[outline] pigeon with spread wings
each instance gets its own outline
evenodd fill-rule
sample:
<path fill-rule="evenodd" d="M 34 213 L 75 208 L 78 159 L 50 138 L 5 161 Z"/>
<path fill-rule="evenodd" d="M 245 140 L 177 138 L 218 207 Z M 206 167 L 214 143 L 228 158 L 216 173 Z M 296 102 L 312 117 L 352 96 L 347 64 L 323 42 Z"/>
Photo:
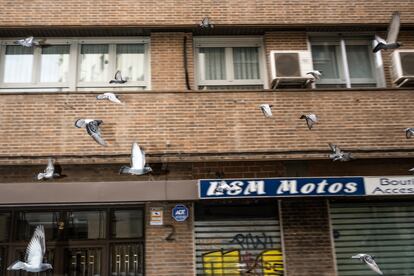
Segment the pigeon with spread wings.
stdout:
<path fill-rule="evenodd" d="M 135 142 L 132 146 L 131 155 L 131 167 L 126 166 L 122 166 L 119 172 L 121 174 L 142 175 L 148 173 L 152 171 L 151 167 L 147 166 L 146 165 L 145 157 L 145 153 L 144 151 L 140 149 L 139 145 Z"/>
<path fill-rule="evenodd" d="M 318 119 L 316 115 L 312 113 L 308 113 L 310 114 L 304 114 L 299 118 L 301 119 L 305 119 L 308 127 L 310 131 L 312 129 L 313 125 L 317 123 L 318 121 Z"/>
<path fill-rule="evenodd" d="M 353 159 L 354 159 L 351 154 L 352 153 L 344 152 L 337 146 L 338 145 L 328 143 L 333 153 L 329 155 L 329 159 L 330 158 L 334 161 L 338 161 L 336 160 L 343 161 L 349 161 Z"/>
<path fill-rule="evenodd" d="M 350 258 L 356 259 L 360 259 L 360 261 L 368 265 L 369 268 L 375 272 L 380 275 L 384 275 L 376 263 L 373 257 L 367 254 L 358 254 L 353 256 Z"/>
<path fill-rule="evenodd" d="M 102 120 L 86 119 L 80 119 L 75 122 L 75 127 L 80 128 L 85 127 L 87 131 L 88 134 L 99 144 L 103 146 L 107 146 L 106 142 L 101 136 L 100 128 L 99 127 L 103 122 Z"/>
<path fill-rule="evenodd" d="M 47 263 L 43 263 L 43 257 L 46 251 L 45 240 L 45 234 L 43 225 L 37 226 L 29 243 L 26 250 L 25 261 L 17 261 L 10 265 L 6 270 L 24 270 L 28 272 L 40 272 L 52 269 L 52 265 Z"/>
<path fill-rule="evenodd" d="M 108 100 L 115 103 L 120 104 L 124 104 L 120 101 L 120 97 L 119 96 L 114 94 L 115 93 L 108 92 L 106 93 L 100 94 L 96 96 L 96 99 L 101 100 L 107 99 Z"/>
<path fill-rule="evenodd" d="M 109 82 L 111 84 L 113 83 L 118 84 L 122 84 L 126 82 L 127 82 L 127 80 L 122 78 L 122 75 L 120 70 L 118 70 L 115 74 L 114 79 Z"/>
<path fill-rule="evenodd" d="M 64 176 L 61 174 L 62 170 L 60 165 L 56 164 L 56 165 L 52 162 L 55 161 L 51 158 L 48 159 L 48 164 L 43 173 L 38 173 L 36 177 L 37 180 L 45 180 L 62 177 Z"/>
<path fill-rule="evenodd" d="M 272 112 L 271 107 L 272 109 L 273 105 L 267 104 L 262 104 L 259 106 L 265 117 L 272 117 Z"/>
<path fill-rule="evenodd" d="M 33 36 L 28 37 L 23 39 L 16 40 L 14 43 L 21 46 L 30 48 L 33 47 L 37 46 L 41 46 L 40 41 L 36 40 L 35 40 Z"/>
<path fill-rule="evenodd" d="M 209 17 L 204 17 L 200 24 L 199 23 L 200 28 L 205 29 L 210 29 L 214 28 L 214 26 L 210 21 Z"/>
<path fill-rule="evenodd" d="M 375 40 L 377 41 L 377 45 L 374 47 L 373 52 L 375 53 L 383 49 L 395 49 L 399 48 L 402 44 L 399 42 L 397 42 L 397 40 L 400 28 L 400 13 L 397 11 L 393 13 L 391 21 L 388 27 L 387 36 L 386 40 L 385 40 L 380 37 L 376 35 Z"/>

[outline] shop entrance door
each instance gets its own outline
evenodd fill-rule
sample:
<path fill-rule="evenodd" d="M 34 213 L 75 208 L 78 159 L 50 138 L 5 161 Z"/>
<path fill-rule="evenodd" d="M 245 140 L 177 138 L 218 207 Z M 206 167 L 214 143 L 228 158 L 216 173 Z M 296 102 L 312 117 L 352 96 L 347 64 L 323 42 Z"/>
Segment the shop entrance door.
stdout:
<path fill-rule="evenodd" d="M 64 266 L 65 276 L 101 276 L 102 254 L 102 250 L 98 248 L 64 248 Z"/>

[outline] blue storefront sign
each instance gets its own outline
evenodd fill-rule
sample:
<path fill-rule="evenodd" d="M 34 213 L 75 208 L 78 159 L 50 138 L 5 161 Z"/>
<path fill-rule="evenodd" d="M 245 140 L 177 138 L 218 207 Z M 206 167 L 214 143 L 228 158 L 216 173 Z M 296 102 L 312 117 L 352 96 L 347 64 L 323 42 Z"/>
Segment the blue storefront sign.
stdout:
<path fill-rule="evenodd" d="M 177 204 L 172 210 L 172 217 L 178 222 L 182 222 L 186 220 L 189 216 L 189 209 L 185 206 L 181 204 Z"/>
<path fill-rule="evenodd" d="M 199 180 L 199 199 L 228 198 L 275 197 L 310 196 L 356 196 L 365 195 L 364 177 L 324 177 L 322 178 L 277 178 L 255 179 L 227 179 Z"/>

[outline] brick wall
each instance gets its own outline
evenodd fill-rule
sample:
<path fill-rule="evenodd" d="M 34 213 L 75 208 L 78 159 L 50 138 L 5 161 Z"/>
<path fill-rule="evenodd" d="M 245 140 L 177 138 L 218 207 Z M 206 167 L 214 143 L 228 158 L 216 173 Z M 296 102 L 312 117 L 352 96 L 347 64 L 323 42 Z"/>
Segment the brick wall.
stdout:
<path fill-rule="evenodd" d="M 136 1 L 126 0 L 118 1 L 72 0 L 61 2 L 43 0 L 27 1 L 23 0 L 11 1 L 3 0 L 3 7 L 0 12 L 0 26 L 48 26 L 52 25 L 81 26 L 89 25 L 96 26 L 110 25 L 117 26 L 170 26 L 197 25 L 203 17 L 208 15 L 217 26 L 233 24 L 276 24 L 280 25 L 289 24 L 348 24 L 353 23 L 376 24 L 380 23 L 387 24 L 392 11 L 399 10 L 403 12 L 402 23 L 414 23 L 414 6 L 410 0 L 388 1 L 377 0 L 369 1 L 362 1 L 354 0 L 345 2 L 338 0 L 323 0 L 318 2 L 307 0 L 282 1 L 272 0 L 255 1 L 225 0 L 221 1 L 213 0 L 199 0 L 190 2 L 182 0 L 167 0 L 162 2 L 150 1 Z"/>
<path fill-rule="evenodd" d="M 145 275 L 150 276 L 193 276 L 195 272 L 195 263 L 194 258 L 195 250 L 194 245 L 193 226 L 192 203 L 187 203 L 180 202 L 180 204 L 185 204 L 190 210 L 190 217 L 184 222 L 176 222 L 171 216 L 172 209 L 176 205 L 173 203 L 167 203 L 150 203 L 146 205 L 147 213 L 145 237 L 145 255 L 146 271 Z M 149 225 L 150 217 L 150 207 L 159 207 L 163 208 L 164 218 L 164 224 L 173 226 L 175 230 L 174 241 L 167 241 L 165 238 L 172 232 L 171 227 L 161 226 L 153 226 Z"/>
<path fill-rule="evenodd" d="M 184 66 L 184 54 L 183 50 L 184 36 L 187 36 L 187 60 L 189 83 L 191 88 L 194 89 L 193 68 L 194 68 L 193 53 L 192 36 L 191 34 L 177 33 L 151 33 L 151 69 L 152 73 L 151 75 L 152 89 L 157 90 L 185 90 L 187 89 Z"/>
<path fill-rule="evenodd" d="M 287 275 L 292 276 L 332 276 L 336 275 L 333 254 L 333 250 L 330 237 L 330 231 L 327 201 L 323 199 L 296 199 L 292 200 L 288 199 L 281 200 L 283 230 L 284 252 L 285 262 Z"/>
<path fill-rule="evenodd" d="M 261 158 L 296 158 L 300 159 L 325 158 L 329 150 L 328 143 L 335 143 L 345 150 L 356 151 L 356 157 L 412 157 L 413 144 L 411 139 L 406 139 L 404 129 L 412 126 L 414 100 L 411 90 L 375 90 L 347 91 L 309 91 L 213 92 L 167 93 L 147 92 L 119 94 L 127 104 L 118 105 L 105 101 L 97 101 L 92 93 L 57 94 L 0 95 L 1 112 L 0 121 L 0 160 L 4 163 L 11 159 L 11 163 L 28 158 L 53 156 L 78 162 L 89 156 L 88 162 L 94 163 L 96 159 L 106 157 L 119 157 L 118 163 L 128 163 L 132 141 L 138 141 L 150 156 L 185 161 L 195 160 L 195 156 L 204 156 L 205 160 L 229 160 L 242 157 L 250 159 Z M 109 147 L 103 147 L 94 142 L 84 129 L 75 128 L 74 123 L 79 118 L 103 119 L 102 137 L 109 142 Z M 304 121 L 299 119 L 300 114 L 314 111 L 320 117 L 320 122 L 312 131 L 308 130 Z M 262 103 L 269 103 L 274 105 L 272 118 L 265 118 L 257 106 Z"/>

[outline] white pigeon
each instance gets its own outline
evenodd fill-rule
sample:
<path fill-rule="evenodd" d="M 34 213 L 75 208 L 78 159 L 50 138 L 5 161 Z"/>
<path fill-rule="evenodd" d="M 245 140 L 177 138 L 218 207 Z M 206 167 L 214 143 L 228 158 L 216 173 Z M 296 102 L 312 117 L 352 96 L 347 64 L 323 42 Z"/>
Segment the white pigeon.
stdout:
<path fill-rule="evenodd" d="M 88 134 L 99 144 L 103 146 L 107 146 L 107 144 L 103 138 L 101 136 L 99 125 L 103 123 L 103 121 L 101 120 L 87 119 L 78 119 L 75 123 L 75 127 L 80 128 L 85 127 L 87 131 Z"/>
<path fill-rule="evenodd" d="M 375 53 L 383 49 L 395 49 L 399 48 L 402 44 L 399 42 L 397 42 L 400 26 L 400 13 L 397 11 L 392 14 L 392 18 L 390 22 L 388 27 L 387 36 L 386 40 L 385 40 L 380 37 L 376 35 L 375 40 L 377 41 L 377 45 L 374 47 L 373 52 Z"/>
<path fill-rule="evenodd" d="M 52 158 L 49 158 L 48 160 L 48 164 L 46 168 L 43 173 L 39 173 L 36 178 L 38 180 L 46 180 L 61 177 L 61 168 L 58 164 L 56 167 L 54 166 Z"/>
<path fill-rule="evenodd" d="M 120 100 L 119 96 L 115 95 L 114 93 L 106 92 L 108 93 L 101 94 L 96 96 L 96 99 L 101 100 L 107 99 L 112 102 L 119 104 L 123 104 Z"/>
<path fill-rule="evenodd" d="M 208 17 L 204 17 L 200 24 L 198 25 L 203 29 L 210 29 L 214 28 L 214 25 L 210 23 L 210 21 Z"/>
<path fill-rule="evenodd" d="M 414 168 L 412 168 L 407 171 L 411 172 L 413 175 L 414 173 Z"/>
<path fill-rule="evenodd" d="M 414 128 L 407 128 L 405 129 L 406 137 L 407 139 L 411 138 L 414 134 Z"/>
<path fill-rule="evenodd" d="M 122 84 L 128 81 L 124 79 L 123 80 L 121 72 L 119 69 L 115 74 L 114 79 L 109 82 L 111 84 L 113 83 L 118 84 Z"/>
<path fill-rule="evenodd" d="M 316 115 L 312 113 L 308 113 L 310 114 L 305 114 L 301 115 L 300 119 L 305 119 L 308 127 L 310 131 L 312 129 L 313 125 L 317 123 L 318 121 L 318 119 Z"/>
<path fill-rule="evenodd" d="M 145 152 L 139 148 L 139 146 L 135 141 L 132 146 L 131 155 L 131 167 L 126 166 L 122 166 L 119 172 L 121 174 L 142 175 L 148 173 L 152 171 L 151 167 L 147 166 L 146 165 L 145 156 Z"/>
<path fill-rule="evenodd" d="M 347 153 L 342 151 L 341 150 L 338 146 L 329 143 L 329 146 L 333 152 L 333 153 L 329 155 L 329 159 L 330 158 L 334 161 L 338 161 L 336 160 L 343 161 L 349 161 L 354 158 L 351 155 L 351 153 Z"/>
<path fill-rule="evenodd" d="M 36 40 L 35 40 L 33 36 L 31 36 L 26 38 L 14 41 L 16 42 L 14 43 L 24 47 L 28 47 L 28 48 L 36 46 L 40 46 L 40 42 Z"/>
<path fill-rule="evenodd" d="M 28 272 L 40 272 L 48 270 L 53 269 L 52 265 L 47 263 L 43 263 L 43 257 L 46 251 L 45 240 L 45 234 L 43 225 L 37 226 L 29 243 L 26 250 L 25 258 L 25 262 L 17 261 L 10 265 L 6 270 L 24 270 Z"/>
<path fill-rule="evenodd" d="M 351 258 L 356 259 L 360 259 L 360 261 L 367 264 L 369 268 L 375 272 L 380 275 L 383 275 L 382 271 L 380 269 L 374 260 L 373 257 L 367 254 L 358 254 L 356 255 L 351 257 Z"/>
<path fill-rule="evenodd" d="M 311 75 L 314 79 L 315 80 L 320 80 L 322 75 L 321 71 L 317 70 L 312 70 L 314 71 L 307 72 L 306 75 Z"/>
<path fill-rule="evenodd" d="M 272 109 L 273 105 L 267 104 L 262 104 L 259 106 L 263 113 L 265 117 L 272 117 L 272 112 L 271 107 Z"/>

